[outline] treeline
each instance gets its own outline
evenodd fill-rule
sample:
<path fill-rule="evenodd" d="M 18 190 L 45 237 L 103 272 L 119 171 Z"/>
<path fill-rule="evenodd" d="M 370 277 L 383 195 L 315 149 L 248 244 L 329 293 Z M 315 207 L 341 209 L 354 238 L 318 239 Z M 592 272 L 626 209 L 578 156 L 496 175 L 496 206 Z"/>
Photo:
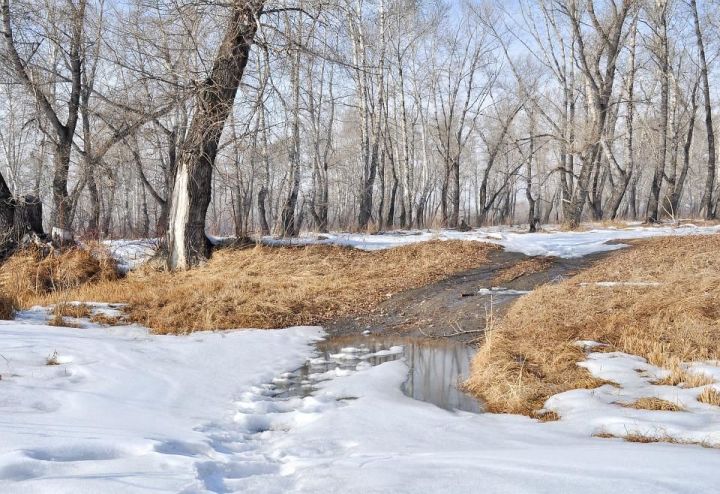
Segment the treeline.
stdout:
<path fill-rule="evenodd" d="M 202 257 L 204 233 L 296 235 L 301 229 L 378 229 L 495 224 L 564 222 L 571 227 L 586 219 L 630 218 L 650 221 L 687 216 L 714 218 L 717 212 L 716 148 L 713 118 L 720 15 L 715 0 L 540 0 L 496 1 L 368 0 L 220 1 L 148 0 L 2 0 L 3 39 L 2 56 L 0 222 L 4 231 L 29 229 L 20 217 L 42 203 L 45 228 L 60 236 L 143 236 L 170 234 Z"/>

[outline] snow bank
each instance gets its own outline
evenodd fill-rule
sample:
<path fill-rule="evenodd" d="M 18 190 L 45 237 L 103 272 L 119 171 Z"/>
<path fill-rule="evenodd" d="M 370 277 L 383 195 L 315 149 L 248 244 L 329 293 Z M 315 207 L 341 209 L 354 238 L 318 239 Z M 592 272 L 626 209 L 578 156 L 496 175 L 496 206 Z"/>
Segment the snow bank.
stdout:
<path fill-rule="evenodd" d="M 566 258 L 580 257 L 595 253 L 620 249 L 627 245 L 619 243 L 607 243 L 625 240 L 664 236 L 711 234 L 720 232 L 720 226 L 700 227 L 691 224 L 677 227 L 668 226 L 660 227 L 633 227 L 621 229 L 610 228 L 576 232 L 564 232 L 556 231 L 533 233 L 523 233 L 514 228 L 490 228 L 478 229 L 467 232 L 460 232 L 448 230 L 430 231 L 391 232 L 374 235 L 364 234 L 335 233 L 323 235 L 309 234 L 290 240 L 280 240 L 267 237 L 263 238 L 263 242 L 273 245 L 286 244 L 328 244 L 350 246 L 370 251 L 384 249 L 431 240 L 457 240 L 480 241 L 501 245 L 508 251 L 521 253 L 531 256 L 552 256 Z"/>
<path fill-rule="evenodd" d="M 36 309 L 14 322 L 0 322 L 0 439 L 0 492 L 106 493 L 149 492 L 213 493 L 230 492 L 256 493 L 491 492 L 710 492 L 717 486 L 717 450 L 688 445 L 642 444 L 590 437 L 597 432 L 615 433 L 663 431 L 679 439 L 719 442 L 720 411 L 694 401 L 700 390 L 651 385 L 651 380 L 668 373 L 628 354 L 591 353 L 584 365 L 598 376 L 620 383 L 623 389 L 605 386 L 596 390 L 575 390 L 552 397 L 545 406 L 561 413 L 561 421 L 542 423 L 520 416 L 452 412 L 406 397 L 400 388 L 409 371 L 402 360 L 370 367 L 357 347 L 344 347 L 341 352 L 359 363 L 346 369 L 304 376 L 311 395 L 281 397 L 271 383 L 288 381 L 288 373 L 315 355 L 310 345 L 322 335 L 319 328 L 193 334 L 188 336 L 154 336 L 137 327 L 98 328 L 89 324 L 79 330 L 41 325 L 43 309 Z M 689 412 L 655 412 L 625 408 L 617 404 L 643 396 L 656 396 L 681 403 Z M 720 368 L 711 362 L 691 365 L 690 370 L 720 377 Z M 598 347 L 594 341 L 577 343 L 587 349 Z M 58 365 L 47 365 L 48 357 L 55 354 Z"/>
<path fill-rule="evenodd" d="M 579 232 L 564 232 L 553 230 L 551 226 L 548 231 L 536 233 L 525 233 L 525 228 L 515 227 L 491 227 L 462 232 L 451 230 L 436 230 L 394 231 L 375 235 L 365 234 L 337 233 L 326 234 L 306 233 L 295 239 L 279 239 L 272 237 L 262 237 L 261 242 L 267 245 L 334 245 L 349 246 L 369 251 L 386 249 L 431 240 L 461 240 L 486 242 L 500 245 L 510 252 L 517 252 L 532 256 L 550 256 L 568 258 L 580 257 L 595 253 L 620 249 L 627 245 L 618 242 L 625 240 L 662 236 L 711 234 L 720 232 L 720 226 L 701 227 L 689 224 L 679 226 L 650 227 L 634 226 L 622 229 L 614 228 L 602 228 Z M 125 272 L 134 269 L 154 256 L 158 247 L 158 239 L 143 239 L 139 240 L 113 240 L 103 242 L 117 262 L 121 271 Z M 230 238 L 209 236 L 214 243 L 219 243 Z"/>
<path fill-rule="evenodd" d="M 225 456 L 219 445 L 228 429 L 235 427 L 233 416 L 237 411 L 233 401 L 256 385 L 267 382 L 280 373 L 300 366 L 312 353 L 311 343 L 321 335 L 320 328 L 295 328 L 279 331 L 202 332 L 186 336 L 155 336 L 138 327 L 69 329 L 37 324 L 40 310 L 23 318 L 18 322 L 0 321 L 0 492 L 104 493 L 153 492 L 206 492 L 213 484 L 213 473 L 204 469 L 207 462 Z M 57 365 L 47 365 L 48 357 L 57 352 Z"/>
<path fill-rule="evenodd" d="M 139 240 L 114 240 L 104 241 L 103 244 L 108 250 L 117 263 L 120 271 L 124 273 L 134 269 L 154 256 L 158 248 L 159 240 L 155 239 L 141 239 Z"/>
<path fill-rule="evenodd" d="M 553 396 L 546 402 L 545 407 L 561 414 L 564 425 L 587 434 L 607 434 L 619 437 L 636 435 L 685 443 L 695 443 L 720 448 L 720 407 L 700 403 L 697 398 L 705 388 L 711 385 L 694 388 L 652 384 L 656 381 L 669 375 L 669 371 L 650 364 L 643 358 L 620 352 L 590 353 L 588 360 L 579 364 L 587 369 L 596 377 L 610 381 L 618 385 L 605 385 L 593 390 L 578 389 L 569 391 Z M 684 411 L 660 411 L 636 409 L 622 406 L 633 403 L 641 398 L 656 398 L 670 402 L 680 407 Z M 691 372 L 704 373 L 716 378 L 720 376 L 720 368 L 714 363 L 696 363 L 686 367 Z"/>
<path fill-rule="evenodd" d="M 293 414 L 293 426 L 286 431 L 267 436 L 255 454 L 263 456 L 280 474 L 226 479 L 225 487 L 236 492 L 331 492 L 364 493 L 396 492 L 403 493 L 432 492 L 454 493 L 475 492 L 530 493 L 681 492 L 709 492 L 717 487 L 717 450 L 693 446 L 629 443 L 621 440 L 592 438 L 591 433 L 596 423 L 585 424 L 580 410 L 561 397 L 561 401 L 579 415 L 556 422 L 542 423 L 520 416 L 448 412 L 426 403 L 415 401 L 403 395 L 399 388 L 407 373 L 404 363 L 397 361 L 370 368 L 358 367 L 359 371 L 325 382 L 316 396 L 306 399 L 312 408 L 319 398 L 325 404 L 321 418 L 302 419 L 302 412 L 276 413 L 276 417 Z M 665 421 L 672 420 L 664 412 L 644 412 L 649 415 L 659 413 Z M 597 416 L 609 417 L 607 411 L 595 410 Z M 244 410 L 251 415 L 258 411 Z"/>

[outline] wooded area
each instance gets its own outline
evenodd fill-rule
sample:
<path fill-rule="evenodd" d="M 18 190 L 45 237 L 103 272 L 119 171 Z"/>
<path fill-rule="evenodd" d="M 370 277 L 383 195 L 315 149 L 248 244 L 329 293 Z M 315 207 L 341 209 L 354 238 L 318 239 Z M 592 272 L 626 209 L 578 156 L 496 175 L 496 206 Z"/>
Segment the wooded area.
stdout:
<path fill-rule="evenodd" d="M 205 232 L 244 237 L 252 233 L 294 236 L 302 230 L 405 228 L 527 223 L 532 231 L 542 223 L 563 223 L 576 228 L 582 220 L 640 219 L 650 221 L 689 216 L 716 218 L 718 199 L 714 121 L 720 12 L 716 0 L 519 0 L 511 2 L 468 0 L 230 0 L 226 2 L 170 0 L 3 0 L 0 195 L 0 230 L 15 244 L 30 231 L 51 233 L 54 239 L 167 236 L 172 267 L 188 267 L 209 255 Z"/>

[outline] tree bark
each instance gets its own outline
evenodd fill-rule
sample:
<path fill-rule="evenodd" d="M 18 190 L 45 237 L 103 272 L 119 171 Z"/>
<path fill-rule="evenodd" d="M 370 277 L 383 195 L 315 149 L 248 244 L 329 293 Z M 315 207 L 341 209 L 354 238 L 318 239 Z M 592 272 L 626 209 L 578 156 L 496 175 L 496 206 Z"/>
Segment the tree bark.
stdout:
<path fill-rule="evenodd" d="M 15 208 L 15 202 L 12 194 L 2 174 L 0 174 L 0 259 L 7 251 L 12 248 L 13 241 L 12 236 L 14 224 Z"/>
<path fill-rule="evenodd" d="M 212 169 L 225 123 L 232 108 L 237 90 L 248 60 L 249 53 L 258 27 L 258 16 L 264 3 L 260 0 L 234 0 L 231 7 L 231 15 L 228 27 L 217 53 L 210 76 L 203 83 L 196 98 L 196 111 L 181 150 L 171 202 L 168 236 L 168 265 L 171 270 L 187 269 L 206 260 L 210 254 L 210 245 L 205 233 L 205 221 L 211 195 Z"/>

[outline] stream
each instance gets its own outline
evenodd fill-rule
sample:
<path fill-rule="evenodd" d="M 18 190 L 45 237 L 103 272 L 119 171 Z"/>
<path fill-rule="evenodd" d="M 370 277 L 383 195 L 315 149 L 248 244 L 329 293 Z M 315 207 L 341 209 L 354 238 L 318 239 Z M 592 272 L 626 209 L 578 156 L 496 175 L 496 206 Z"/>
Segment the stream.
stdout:
<path fill-rule="evenodd" d="M 483 411 L 482 403 L 460 390 L 458 384 L 469 375 L 471 361 L 475 350 L 466 344 L 454 341 L 367 335 L 330 338 L 317 343 L 317 354 L 297 370 L 282 375 L 275 379 L 268 390 L 275 398 L 305 397 L 311 395 L 316 389 L 316 384 L 332 378 L 332 376 L 400 359 L 404 359 L 408 367 L 408 375 L 401 388 L 406 396 L 433 404 L 441 408 L 452 411 L 457 410 L 478 413 Z"/>

